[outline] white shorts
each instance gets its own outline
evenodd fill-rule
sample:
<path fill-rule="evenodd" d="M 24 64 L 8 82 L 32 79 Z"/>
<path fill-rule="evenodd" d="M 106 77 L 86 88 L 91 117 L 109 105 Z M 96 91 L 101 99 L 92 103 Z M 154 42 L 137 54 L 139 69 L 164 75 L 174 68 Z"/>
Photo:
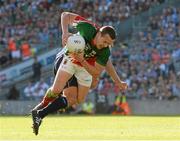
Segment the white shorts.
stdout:
<path fill-rule="evenodd" d="M 70 57 L 66 56 L 65 55 L 61 64 L 60 69 L 69 73 L 72 75 L 74 75 L 77 79 L 78 84 L 88 87 L 90 87 L 92 82 L 92 75 L 91 75 L 87 72 L 85 68 L 73 63 L 72 62 Z"/>

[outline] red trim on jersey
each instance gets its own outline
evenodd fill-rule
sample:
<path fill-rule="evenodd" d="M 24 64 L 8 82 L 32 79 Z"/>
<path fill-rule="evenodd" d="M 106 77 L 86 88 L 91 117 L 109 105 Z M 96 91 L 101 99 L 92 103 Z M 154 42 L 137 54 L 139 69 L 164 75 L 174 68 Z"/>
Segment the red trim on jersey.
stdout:
<path fill-rule="evenodd" d="M 82 22 L 83 22 L 83 21 L 88 23 L 92 25 L 97 29 L 101 28 L 100 27 L 100 26 L 96 24 L 89 20 L 85 19 L 85 18 L 80 16 L 76 16 L 74 21 L 75 23 Z"/>

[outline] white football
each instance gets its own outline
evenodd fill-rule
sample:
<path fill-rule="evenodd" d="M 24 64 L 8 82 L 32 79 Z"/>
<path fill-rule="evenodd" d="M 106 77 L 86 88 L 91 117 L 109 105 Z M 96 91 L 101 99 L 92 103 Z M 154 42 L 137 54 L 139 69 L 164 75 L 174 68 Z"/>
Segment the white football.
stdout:
<path fill-rule="evenodd" d="M 75 34 L 71 36 L 70 36 L 67 41 L 66 47 L 69 52 L 75 53 L 79 53 L 84 51 L 85 45 L 85 40 L 84 39 L 81 35 Z"/>

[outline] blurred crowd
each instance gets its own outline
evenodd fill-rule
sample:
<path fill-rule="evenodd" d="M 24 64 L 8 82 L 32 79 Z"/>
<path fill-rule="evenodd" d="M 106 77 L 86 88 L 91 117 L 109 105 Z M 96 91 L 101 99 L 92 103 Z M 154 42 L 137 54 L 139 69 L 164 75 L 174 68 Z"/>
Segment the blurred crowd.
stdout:
<path fill-rule="evenodd" d="M 58 33 L 58 15 L 56 11 L 57 7 L 53 1 L 41 0 L 11 0 L 3 1 L 1 0 L 0 12 L 0 16 L 1 20 L 0 23 L 0 50 L 1 54 L 0 59 L 1 57 L 0 65 L 10 64 L 15 62 L 27 59 L 32 56 L 40 50 L 47 47 L 51 47 L 55 46 L 55 42 L 57 41 Z"/>
<path fill-rule="evenodd" d="M 63 0 L 61 4 L 59 4 L 58 8 L 61 9 L 65 10 L 70 11 L 72 10 L 73 12 L 78 13 L 83 16 L 97 22 L 99 25 L 106 24 L 111 24 L 115 22 L 120 22 L 132 16 L 133 15 L 139 14 L 139 13 L 147 10 L 151 7 L 158 5 L 164 2 L 166 0 L 84 0 L 80 0 L 77 2 L 74 0 Z"/>
<path fill-rule="evenodd" d="M 114 49 L 112 57 L 114 65 L 115 65 L 119 75 L 121 76 L 121 78 L 127 82 L 129 86 L 129 88 L 126 94 L 128 97 L 132 97 L 142 99 L 151 98 L 155 98 L 160 100 L 165 99 L 180 99 L 180 8 L 169 7 L 169 8 L 164 9 L 162 15 L 158 15 L 149 19 L 149 25 L 145 31 L 141 31 L 131 39 L 128 43 L 120 44 L 121 48 Z M 99 83 L 98 91 L 103 94 L 108 95 L 109 92 L 112 91 L 118 96 L 119 92 L 115 85 L 112 90 L 113 83 L 108 79 L 103 79 L 103 77 L 107 75 L 105 73 Z"/>
<path fill-rule="evenodd" d="M 59 19 L 59 14 L 64 11 L 71 11 L 81 15 L 96 22 L 101 25 L 104 24 L 112 24 L 126 19 L 133 15 L 140 13 L 140 12 L 148 10 L 151 6 L 158 5 L 164 2 L 164 0 L 79 0 L 78 2 L 75 0 L 13 0 L 0 0 L 0 63 L 0 67 L 6 67 L 17 62 L 27 59 L 38 53 L 42 50 L 56 46 L 60 46 L 59 43 L 60 36 L 58 27 Z"/>

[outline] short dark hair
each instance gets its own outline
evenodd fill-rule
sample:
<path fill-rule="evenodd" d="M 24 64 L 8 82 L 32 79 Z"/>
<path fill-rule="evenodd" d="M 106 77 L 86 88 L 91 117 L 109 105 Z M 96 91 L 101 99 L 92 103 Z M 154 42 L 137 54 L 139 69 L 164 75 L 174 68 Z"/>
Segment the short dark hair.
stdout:
<path fill-rule="evenodd" d="M 111 26 L 104 26 L 99 29 L 99 31 L 100 31 L 102 35 L 109 34 L 109 36 L 112 37 L 110 38 L 114 40 L 115 38 L 116 40 L 116 34 L 115 29 Z"/>

